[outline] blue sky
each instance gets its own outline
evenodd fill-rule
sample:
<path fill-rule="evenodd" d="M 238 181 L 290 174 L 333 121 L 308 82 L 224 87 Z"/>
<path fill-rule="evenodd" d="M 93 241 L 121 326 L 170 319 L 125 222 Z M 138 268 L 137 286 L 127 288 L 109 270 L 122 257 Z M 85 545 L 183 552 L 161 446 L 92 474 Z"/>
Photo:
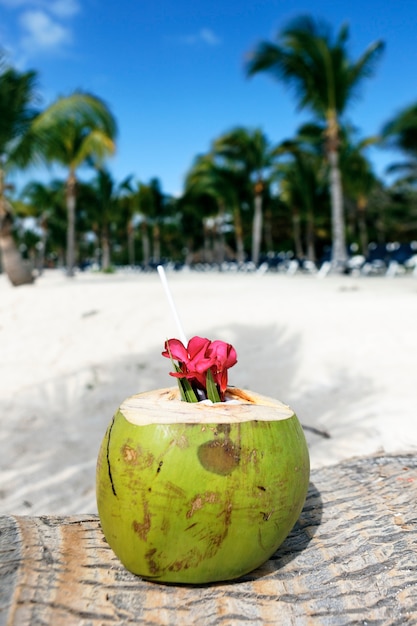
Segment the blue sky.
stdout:
<path fill-rule="evenodd" d="M 117 182 L 130 174 L 144 182 L 155 176 L 160 178 L 164 192 L 175 194 L 181 193 L 183 179 L 195 156 L 208 150 L 213 139 L 235 126 L 261 127 L 274 144 L 293 135 L 300 124 L 311 118 L 307 112 L 297 113 L 292 94 L 282 85 L 263 74 L 247 79 L 244 70 L 245 55 L 261 40 L 271 39 L 294 17 L 306 13 L 325 20 L 336 30 L 346 21 L 350 24 L 350 53 L 354 60 L 376 39 L 385 40 L 386 49 L 373 78 L 364 82 L 360 99 L 351 106 L 347 115 L 363 137 L 377 133 L 384 123 L 404 107 L 417 101 L 417 42 L 416 38 L 417 2 L 413 0 L 359 1 L 317 0 L 313 3 L 300 0 L 222 0 L 121 0 L 114 2 L 99 0 L 0 0 L 0 46 L 6 50 L 10 63 L 21 70 L 34 69 L 38 72 L 42 105 L 47 105 L 59 95 L 66 95 L 77 89 L 92 91 L 107 102 L 118 121 L 119 131 L 117 155 L 107 164 Z M 378 174 L 382 175 L 387 164 L 402 156 L 373 148 L 369 155 Z M 41 170 L 29 173 L 31 177 L 45 179 L 46 173 Z"/>

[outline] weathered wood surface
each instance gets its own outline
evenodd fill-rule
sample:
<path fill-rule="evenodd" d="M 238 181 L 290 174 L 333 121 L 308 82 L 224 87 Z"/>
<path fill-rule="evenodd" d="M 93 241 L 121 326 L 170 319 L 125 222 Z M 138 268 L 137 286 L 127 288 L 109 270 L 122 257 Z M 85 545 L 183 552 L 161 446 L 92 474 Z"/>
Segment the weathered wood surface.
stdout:
<path fill-rule="evenodd" d="M 244 623 L 254 625 L 341 625 L 345 624 L 392 625 L 417 624 L 417 458 L 413 456 L 375 457 L 357 460 L 313 472 L 308 498 L 298 523 L 280 550 L 261 568 L 238 582 L 198 587 L 166 586 L 141 580 L 123 568 L 105 542 L 96 515 L 66 517 L 28 517 L 6 516 L 0 518 L 0 623 L 10 626 L 69 625 L 93 626 L 115 624 L 227 626 Z"/>

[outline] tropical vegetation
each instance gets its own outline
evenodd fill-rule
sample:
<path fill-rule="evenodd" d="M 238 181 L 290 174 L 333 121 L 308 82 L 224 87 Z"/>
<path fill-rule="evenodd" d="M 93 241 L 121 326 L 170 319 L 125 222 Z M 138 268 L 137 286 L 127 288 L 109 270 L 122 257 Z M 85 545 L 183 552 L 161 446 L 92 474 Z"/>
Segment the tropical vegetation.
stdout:
<path fill-rule="evenodd" d="M 235 126 L 220 130 L 207 150 L 192 158 L 179 198 L 166 194 L 158 177 L 140 181 L 130 172 L 119 182 L 112 176 L 109 159 L 117 149 L 117 121 L 106 102 L 92 93 L 74 92 L 41 109 L 35 71 L 20 72 L 8 65 L 0 53 L 0 240 L 1 266 L 14 286 L 30 282 L 47 267 L 62 267 L 69 276 L 88 266 L 108 272 L 118 265 L 140 266 L 144 271 L 168 260 L 175 264 L 215 264 L 221 269 L 227 261 L 246 268 L 271 267 L 291 258 L 303 267 L 318 267 L 326 260 L 333 271 L 345 271 L 349 256 L 358 253 L 364 260 L 391 241 L 407 243 L 417 240 L 417 104 L 406 107 L 386 122 L 379 135 L 364 138 L 346 119 L 359 87 L 374 73 L 385 46 L 381 40 L 373 44 L 355 61 L 348 54 L 349 29 L 343 25 L 335 35 L 329 25 L 305 15 L 290 22 L 273 41 L 263 41 L 253 49 L 244 69 L 250 77 L 263 71 L 292 89 L 298 108 L 308 110 L 312 117 L 289 137 L 270 137 L 263 131 L 261 119 L 258 127 Z M 46 182 L 31 179 L 20 192 L 11 187 L 10 174 L 32 165 L 39 167 L 57 163 L 66 176 Z M 391 184 L 376 175 L 369 157 L 369 146 L 382 150 L 388 145 L 406 158 L 390 167 Z"/>
<path fill-rule="evenodd" d="M 293 89 L 299 109 L 307 108 L 321 121 L 325 123 L 323 131 L 323 144 L 329 167 L 332 227 L 332 263 L 334 271 L 345 270 L 347 258 L 342 182 L 339 161 L 341 119 L 363 79 L 371 75 L 384 47 L 383 41 L 374 42 L 355 63 L 350 60 L 347 50 L 349 30 L 347 25 L 343 25 L 334 39 L 330 27 L 327 23 L 315 20 L 309 16 L 302 16 L 291 22 L 277 37 L 277 42 L 261 42 L 252 53 L 247 65 L 248 74 L 252 75 L 259 72 L 267 72 Z"/>
<path fill-rule="evenodd" d="M 18 285 L 33 281 L 29 266 L 21 262 L 20 256 L 13 231 L 13 213 L 11 205 L 7 198 L 8 192 L 12 190 L 7 179 L 9 172 L 15 167 L 26 167 L 34 157 L 38 147 L 35 136 L 29 131 L 38 112 L 35 107 L 37 102 L 36 81 L 36 73 L 32 71 L 22 73 L 7 65 L 2 54 L 0 60 L 0 244 L 1 260 L 3 268 L 14 285 Z"/>

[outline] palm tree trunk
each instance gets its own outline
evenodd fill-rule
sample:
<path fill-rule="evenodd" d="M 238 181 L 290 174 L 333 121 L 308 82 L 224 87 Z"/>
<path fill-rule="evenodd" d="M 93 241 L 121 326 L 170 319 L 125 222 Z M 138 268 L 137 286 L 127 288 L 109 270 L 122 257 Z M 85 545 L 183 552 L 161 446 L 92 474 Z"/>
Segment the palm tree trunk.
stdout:
<path fill-rule="evenodd" d="M 259 262 L 260 251 L 262 234 L 262 221 L 263 223 L 262 214 L 262 193 L 255 193 L 254 208 L 253 228 L 252 233 L 252 262 L 257 266 Z"/>
<path fill-rule="evenodd" d="M 29 264 L 25 263 L 21 256 L 11 232 L 11 228 L 6 227 L 7 216 L 6 218 L 0 218 L 0 247 L 2 266 L 3 270 L 7 275 L 13 286 L 17 286 L 34 283 L 34 278 Z"/>
<path fill-rule="evenodd" d="M 185 264 L 188 268 L 191 265 L 194 259 L 194 256 L 193 241 L 191 237 L 187 239 L 186 251 L 185 260 Z"/>
<path fill-rule="evenodd" d="M 292 213 L 292 220 L 293 234 L 295 253 L 296 257 L 300 259 L 304 257 L 304 253 L 301 238 L 301 221 L 300 214 L 298 209 L 294 207 Z"/>
<path fill-rule="evenodd" d="M 142 220 L 141 227 L 142 242 L 143 264 L 146 267 L 148 267 L 150 262 L 150 244 L 148 231 L 148 227 L 147 223 L 145 219 Z"/>
<path fill-rule="evenodd" d="M 102 258 L 101 267 L 102 271 L 108 271 L 111 263 L 110 258 L 110 246 L 108 234 L 108 230 L 107 226 L 104 226 L 101 240 Z"/>
<path fill-rule="evenodd" d="M 341 175 L 339 167 L 338 150 L 332 149 L 328 151 L 328 155 L 330 166 L 330 183 L 331 205 L 332 227 L 332 257 L 331 259 L 332 271 L 336 273 L 342 272 L 346 269 L 347 257 L 345 235 L 345 226 L 343 202 Z"/>
<path fill-rule="evenodd" d="M 208 225 L 207 219 L 203 219 L 203 262 L 207 263 L 211 262 L 211 258 L 212 256 L 211 252 L 210 241 L 211 237 L 210 236 L 211 230 Z"/>
<path fill-rule="evenodd" d="M 241 216 L 240 207 L 236 202 L 233 213 L 234 217 L 235 240 L 236 246 L 236 259 L 239 264 L 243 264 L 245 259 L 244 245 L 243 240 L 243 232 Z"/>
<path fill-rule="evenodd" d="M 135 263 L 135 232 L 133 222 L 134 221 L 130 220 L 127 227 L 127 237 L 128 257 L 129 265 L 134 267 Z"/>
<path fill-rule="evenodd" d="M 153 224 L 153 261 L 156 263 L 160 263 L 161 253 L 160 228 L 158 223 Z"/>
<path fill-rule="evenodd" d="M 267 251 L 272 252 L 274 248 L 272 232 L 272 225 L 273 221 L 271 208 L 270 207 L 263 211 L 264 217 L 264 223 L 263 234 L 265 246 Z"/>
<path fill-rule="evenodd" d="M 68 277 L 74 277 L 75 255 L 75 219 L 76 197 L 76 179 L 74 173 L 71 171 L 68 178 L 66 192 L 67 216 L 67 240 L 66 261 L 67 269 L 66 273 Z"/>
<path fill-rule="evenodd" d="M 367 228 L 366 221 L 366 201 L 364 198 L 360 198 L 357 204 L 358 222 L 358 226 L 360 243 L 360 247 L 362 255 L 366 257 L 368 253 L 368 249 L 369 241 Z"/>
<path fill-rule="evenodd" d="M 221 200 L 219 203 L 219 212 L 215 222 L 216 235 L 215 240 L 215 262 L 219 265 L 220 269 L 225 260 L 225 256 L 226 252 L 225 247 L 224 224 L 225 214 L 225 209 L 224 204 Z"/>
<path fill-rule="evenodd" d="M 7 275 L 12 285 L 17 286 L 33 283 L 34 279 L 30 266 L 23 260 L 17 247 L 12 232 L 12 216 L 5 197 L 4 171 L 0 166 L 0 243 L 1 265 L 3 270 Z"/>
<path fill-rule="evenodd" d="M 44 212 L 41 216 L 40 222 L 41 236 L 40 240 L 37 247 L 37 261 L 36 265 L 39 276 L 43 273 L 45 266 L 45 257 L 47 241 L 48 234 L 46 213 Z"/>
<path fill-rule="evenodd" d="M 310 208 L 307 213 L 307 227 L 306 238 L 307 258 L 310 262 L 316 263 L 315 242 L 314 215 L 312 210 Z"/>

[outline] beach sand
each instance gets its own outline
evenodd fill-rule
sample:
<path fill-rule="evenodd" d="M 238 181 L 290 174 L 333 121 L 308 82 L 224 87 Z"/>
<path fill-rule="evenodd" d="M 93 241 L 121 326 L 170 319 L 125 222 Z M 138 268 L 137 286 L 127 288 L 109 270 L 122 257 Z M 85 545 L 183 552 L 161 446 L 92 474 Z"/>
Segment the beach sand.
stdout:
<path fill-rule="evenodd" d="M 417 279 L 411 276 L 385 277 L 328 277 L 324 279 L 304 275 L 171 272 L 167 276 L 187 336 L 199 335 L 232 343 L 237 350 L 239 363 L 229 371 L 229 383 L 277 398 L 293 407 L 305 429 L 313 468 L 334 464 L 345 459 L 377 453 L 417 452 Z M 141 391 L 176 385 L 169 375 L 171 363 L 160 355 L 166 338 L 179 335 L 157 274 L 80 274 L 69 280 L 59 271 L 48 271 L 31 286 L 12 288 L 4 275 L 0 276 L 0 398 L 1 416 L 0 439 L 0 512 L 26 515 L 95 513 L 95 464 L 99 445 L 114 412 L 125 398 Z M 328 439 L 313 429 L 328 432 Z"/>

